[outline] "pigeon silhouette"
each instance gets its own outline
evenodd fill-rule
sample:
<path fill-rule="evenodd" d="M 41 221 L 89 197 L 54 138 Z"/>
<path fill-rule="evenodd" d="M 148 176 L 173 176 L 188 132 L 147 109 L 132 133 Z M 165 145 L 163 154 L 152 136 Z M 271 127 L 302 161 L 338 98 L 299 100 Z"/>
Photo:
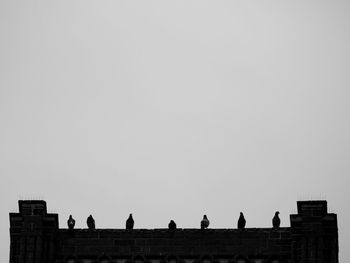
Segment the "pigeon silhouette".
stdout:
<path fill-rule="evenodd" d="M 280 226 L 281 221 L 280 220 L 279 215 L 279 211 L 276 211 L 274 216 L 272 220 L 273 229 L 274 228 L 279 228 Z"/>
<path fill-rule="evenodd" d="M 206 215 L 204 215 L 202 220 L 201 221 L 201 229 L 205 229 L 208 228 L 210 222 L 209 221 Z"/>
<path fill-rule="evenodd" d="M 67 219 L 67 223 L 69 230 L 73 230 L 75 225 L 75 221 L 72 216 L 73 215 L 70 215 L 68 221 Z"/>
<path fill-rule="evenodd" d="M 91 214 L 87 219 L 87 225 L 89 229 L 95 229 L 95 221 L 92 216 Z"/>
<path fill-rule="evenodd" d="M 132 215 L 131 213 L 126 221 L 126 229 L 133 229 L 134 225 L 134 221 L 132 217 Z"/>
<path fill-rule="evenodd" d="M 168 225 L 168 228 L 171 230 L 175 230 L 177 228 L 176 224 L 172 219 Z"/>
<path fill-rule="evenodd" d="M 239 216 L 237 227 L 238 225 L 238 229 L 244 229 L 246 224 L 246 221 L 242 212 L 240 212 L 240 218 Z"/>

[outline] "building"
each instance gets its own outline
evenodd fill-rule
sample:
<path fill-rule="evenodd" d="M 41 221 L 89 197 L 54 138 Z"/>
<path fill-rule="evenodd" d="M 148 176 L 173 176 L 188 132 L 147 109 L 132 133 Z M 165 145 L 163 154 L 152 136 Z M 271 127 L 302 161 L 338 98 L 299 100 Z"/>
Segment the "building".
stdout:
<path fill-rule="evenodd" d="M 47 214 L 46 201 L 19 201 L 19 213 L 10 213 L 10 263 L 71 263 L 75 262 L 84 263 L 205 263 L 279 263 L 287 262 L 321 263 L 338 263 L 338 241 L 337 214 L 327 213 L 327 201 L 301 201 L 297 202 L 298 213 L 290 215 L 290 227 L 272 228 L 220 229 L 135 229 L 131 230 L 121 229 L 59 229 L 58 214 Z"/>

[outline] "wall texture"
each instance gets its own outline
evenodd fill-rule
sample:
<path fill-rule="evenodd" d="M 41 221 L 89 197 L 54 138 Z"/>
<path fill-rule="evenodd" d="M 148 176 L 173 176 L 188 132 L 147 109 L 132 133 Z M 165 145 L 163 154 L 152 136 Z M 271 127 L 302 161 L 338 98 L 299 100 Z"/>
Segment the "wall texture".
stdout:
<path fill-rule="evenodd" d="M 174 230 L 162 229 L 136 229 L 132 230 L 116 229 L 77 229 L 71 230 L 58 228 L 58 214 L 47 214 L 46 201 L 19 201 L 19 213 L 10 213 L 10 263 L 71 263 L 75 262 L 88 263 L 185 263 L 251 263 L 279 262 L 338 263 L 338 239 L 337 218 L 336 214 L 328 214 L 326 201 L 297 201 L 298 214 L 290 215 L 291 227 L 285 228 L 209 229 L 178 229 Z"/>

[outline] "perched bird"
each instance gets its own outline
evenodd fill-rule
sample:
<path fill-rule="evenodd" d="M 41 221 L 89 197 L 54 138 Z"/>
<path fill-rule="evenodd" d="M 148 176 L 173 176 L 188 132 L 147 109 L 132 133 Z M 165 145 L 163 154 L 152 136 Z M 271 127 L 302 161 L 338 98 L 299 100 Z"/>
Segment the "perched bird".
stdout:
<path fill-rule="evenodd" d="M 236 225 L 238 225 L 238 229 L 244 229 L 246 224 L 246 221 L 242 212 L 240 212 L 240 216 L 238 220 L 238 224 Z"/>
<path fill-rule="evenodd" d="M 210 222 L 209 221 L 206 215 L 204 215 L 202 220 L 201 221 L 201 229 L 205 229 L 208 228 Z"/>
<path fill-rule="evenodd" d="M 168 225 L 168 228 L 171 230 L 175 230 L 177 228 L 176 224 L 172 219 Z"/>
<path fill-rule="evenodd" d="M 73 230 L 75 225 L 75 221 L 72 216 L 73 215 L 70 215 L 68 221 L 67 219 L 67 223 L 69 230 Z"/>
<path fill-rule="evenodd" d="M 272 220 L 273 229 L 274 228 L 279 228 L 280 226 L 281 221 L 280 220 L 279 215 L 279 211 L 276 211 L 274 216 Z"/>
<path fill-rule="evenodd" d="M 89 229 L 95 229 L 95 221 L 92 216 L 91 214 L 87 219 L 87 225 Z"/>
<path fill-rule="evenodd" d="M 132 217 L 132 216 L 131 212 L 127 220 L 126 221 L 126 229 L 133 229 L 134 225 L 134 221 Z"/>

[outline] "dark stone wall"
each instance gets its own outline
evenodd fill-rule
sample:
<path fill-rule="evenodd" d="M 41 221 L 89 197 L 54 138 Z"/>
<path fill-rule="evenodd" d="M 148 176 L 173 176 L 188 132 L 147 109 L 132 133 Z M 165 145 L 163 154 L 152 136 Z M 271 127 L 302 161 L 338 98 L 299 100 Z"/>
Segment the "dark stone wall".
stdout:
<path fill-rule="evenodd" d="M 10 213 L 10 263 L 47 263 L 70 262 L 98 262 L 137 263 L 141 262 L 150 263 L 157 262 L 162 263 L 171 262 L 169 258 L 174 257 L 176 262 L 208 263 L 279 262 L 338 263 L 338 234 L 336 214 L 327 214 L 327 201 L 305 201 L 297 202 L 298 214 L 290 215 L 291 227 L 274 229 L 270 228 L 222 229 L 178 229 L 174 230 L 162 229 L 136 229 L 132 230 L 114 229 L 77 229 L 71 230 L 58 228 L 58 214 L 47 214 L 45 201 L 19 201 L 19 213 Z"/>
<path fill-rule="evenodd" d="M 54 262 L 55 245 L 58 228 L 58 214 L 47 214 L 46 201 L 19 201 L 19 213 L 10 213 L 10 263 Z"/>
<path fill-rule="evenodd" d="M 295 262 L 302 262 L 315 263 L 317 262 L 338 263 L 338 239 L 337 216 L 336 214 L 327 213 L 327 201 L 304 201 L 302 202 L 297 202 L 298 210 L 298 214 L 294 215 L 290 215 L 292 239 L 292 257 Z"/>
<path fill-rule="evenodd" d="M 67 256 L 75 254 L 83 256 L 92 256 L 104 253 L 114 257 L 126 257 L 139 254 L 148 257 L 159 257 L 169 255 L 173 255 L 187 257 L 195 257 L 206 255 L 231 257 L 234 255 L 256 255 L 266 256 L 274 255 L 290 258 L 291 236 L 290 228 L 282 228 L 278 229 L 266 228 L 250 228 L 241 230 L 233 229 L 178 229 L 173 231 L 166 229 L 160 229 L 148 230 L 144 229 L 132 230 L 114 230 L 110 229 L 92 230 L 85 230 L 77 229 L 72 232 L 67 230 L 60 230 L 58 234 L 59 243 L 57 247 L 57 251 L 60 256 Z"/>

